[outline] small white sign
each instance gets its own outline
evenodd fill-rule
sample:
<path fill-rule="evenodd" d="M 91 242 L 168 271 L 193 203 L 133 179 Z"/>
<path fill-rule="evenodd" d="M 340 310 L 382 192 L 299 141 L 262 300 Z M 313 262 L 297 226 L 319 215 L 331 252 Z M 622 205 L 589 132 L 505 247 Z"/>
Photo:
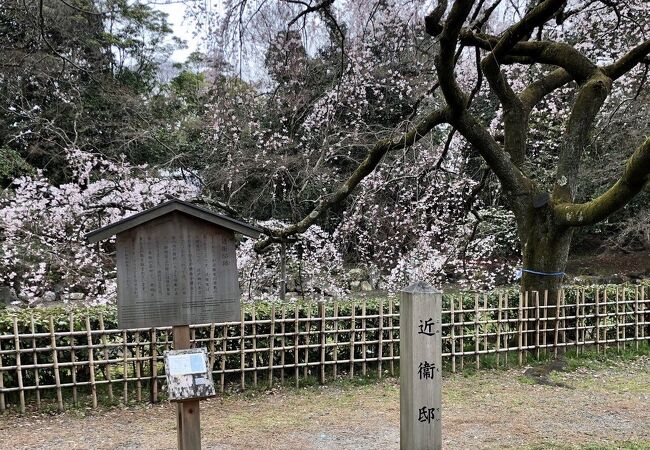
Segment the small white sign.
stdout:
<path fill-rule="evenodd" d="M 207 372 L 207 364 L 203 353 L 185 354 L 168 355 L 168 361 L 169 374 L 172 376 L 176 376 L 198 374 Z"/>
<path fill-rule="evenodd" d="M 169 399 L 173 401 L 180 401 L 192 399 L 198 399 L 210 397 L 216 395 L 211 369 L 208 365 L 208 358 L 206 348 L 196 348 L 198 349 L 170 350 L 165 352 L 165 361 L 166 375 Z"/>

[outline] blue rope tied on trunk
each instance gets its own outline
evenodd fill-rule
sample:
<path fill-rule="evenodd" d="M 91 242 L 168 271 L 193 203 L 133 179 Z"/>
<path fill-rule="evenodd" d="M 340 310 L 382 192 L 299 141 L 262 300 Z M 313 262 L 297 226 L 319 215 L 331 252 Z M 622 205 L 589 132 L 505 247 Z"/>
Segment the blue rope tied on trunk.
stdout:
<path fill-rule="evenodd" d="M 566 272 L 544 272 L 532 270 L 531 269 L 521 268 L 522 269 L 518 269 L 515 273 L 515 280 L 517 280 L 521 278 L 524 272 L 542 276 L 564 276 Z"/>

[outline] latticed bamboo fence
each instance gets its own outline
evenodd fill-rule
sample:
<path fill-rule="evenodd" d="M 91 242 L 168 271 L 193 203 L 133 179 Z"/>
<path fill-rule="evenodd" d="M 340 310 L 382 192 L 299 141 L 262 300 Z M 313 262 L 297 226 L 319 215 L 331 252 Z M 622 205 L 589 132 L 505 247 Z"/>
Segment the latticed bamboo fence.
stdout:
<path fill-rule="evenodd" d="M 362 375 L 394 375 L 398 369 L 399 351 L 399 304 L 398 300 L 384 299 L 374 301 L 246 305 L 238 322 L 198 325 L 191 327 L 193 345 L 207 348 L 216 385 L 222 391 L 234 385 L 243 390 L 250 386 L 290 383 L 297 385 L 308 378 L 324 383 L 329 379 Z M 564 289 L 553 299 L 545 292 L 527 295 L 511 292 L 445 295 L 443 299 L 443 356 L 447 369 L 454 372 L 470 366 L 520 364 L 531 357 L 539 358 L 571 348 L 578 352 L 590 347 L 600 352 L 650 344 L 650 303 L 648 286 L 618 286 Z M 25 319 L 11 318 L 9 330 L 0 336 L 0 411 L 14 406 L 23 413 L 28 405 L 55 407 L 62 411 L 65 405 L 86 402 L 94 407 L 100 402 L 157 401 L 164 390 L 163 354 L 172 344 L 171 328 L 113 329 L 106 327 L 104 317 L 78 311 L 65 319 L 52 317 L 36 326 L 33 318 Z"/>

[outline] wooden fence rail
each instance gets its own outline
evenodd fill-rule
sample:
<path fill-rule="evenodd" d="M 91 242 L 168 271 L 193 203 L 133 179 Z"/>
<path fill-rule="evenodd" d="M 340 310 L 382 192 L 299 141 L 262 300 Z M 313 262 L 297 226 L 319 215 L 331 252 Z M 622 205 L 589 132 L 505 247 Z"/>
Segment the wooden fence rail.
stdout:
<path fill-rule="evenodd" d="M 296 386 L 308 377 L 324 384 L 328 378 L 351 377 L 373 373 L 378 377 L 395 374 L 399 357 L 399 303 L 390 299 L 374 301 L 247 305 L 242 312 L 240 321 L 191 326 L 192 345 L 207 348 L 216 384 L 221 391 L 234 384 L 242 389 L 292 381 Z M 443 296 L 443 356 L 447 370 L 455 372 L 468 366 L 522 364 L 530 357 L 541 358 L 571 349 L 579 353 L 588 349 L 603 352 L 650 344 L 650 299 L 648 286 L 613 286 L 608 288 L 566 288 L 550 299 L 548 292 L 526 294 L 499 292 Z M 29 404 L 41 409 L 44 402 L 62 411 L 67 403 L 77 404 L 82 400 L 95 407 L 102 401 L 143 401 L 143 395 L 148 395 L 148 401 L 156 402 L 164 388 L 163 352 L 170 349 L 173 341 L 171 328 L 106 329 L 104 318 L 78 312 L 65 320 L 49 318 L 49 322 L 35 326 L 33 318 L 24 321 L 13 316 L 11 325 L 0 337 L 0 412 L 12 407 L 24 412 Z"/>

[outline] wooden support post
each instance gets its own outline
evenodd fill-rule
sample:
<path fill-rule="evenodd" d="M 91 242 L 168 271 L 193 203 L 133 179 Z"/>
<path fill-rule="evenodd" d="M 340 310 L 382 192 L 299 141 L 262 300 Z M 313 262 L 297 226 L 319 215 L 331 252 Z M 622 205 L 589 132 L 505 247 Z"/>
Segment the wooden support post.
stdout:
<path fill-rule="evenodd" d="M 151 403 L 158 403 L 158 383 L 157 379 L 158 375 L 157 335 L 157 331 L 155 327 L 150 329 L 151 338 L 150 342 L 151 361 L 150 367 L 151 381 L 151 388 L 150 393 Z"/>
<path fill-rule="evenodd" d="M 529 332 L 529 325 L 528 321 L 529 317 L 529 291 L 524 292 L 523 322 L 523 347 L 526 352 L 526 356 L 528 356 L 528 350 L 529 340 L 528 336 Z"/>
<path fill-rule="evenodd" d="M 544 290 L 543 306 L 543 310 L 542 314 L 543 318 L 543 325 L 544 323 L 542 338 L 542 345 L 544 349 L 544 354 L 547 355 L 548 353 L 547 343 L 548 323 L 548 290 Z"/>
<path fill-rule="evenodd" d="M 499 293 L 498 298 L 497 313 L 496 346 L 496 364 L 498 368 L 500 365 L 500 360 L 501 338 L 502 312 L 502 295 L 503 294 Z M 453 301 L 452 304 L 453 306 Z"/>
<path fill-rule="evenodd" d="M 626 345 L 627 338 L 626 340 L 627 317 L 628 314 L 627 309 L 627 293 L 626 288 L 624 285 L 622 288 L 622 306 L 623 310 L 622 337 L 622 347 L 624 351 L 626 349 Z"/>
<path fill-rule="evenodd" d="M 580 304 L 581 294 L 580 290 L 576 290 L 575 295 L 576 296 L 575 303 L 575 348 L 576 356 L 579 355 L 580 346 Z"/>
<path fill-rule="evenodd" d="M 509 308 L 508 303 L 509 299 L 507 291 L 504 296 L 504 317 L 506 328 L 506 333 L 504 337 L 504 346 L 505 348 L 504 363 L 506 367 L 508 366 L 509 346 L 510 345 L 509 341 L 510 337 L 511 329 L 509 321 Z"/>
<path fill-rule="evenodd" d="M 647 321 L 646 318 L 646 313 L 645 292 L 645 287 L 641 285 L 641 296 L 640 300 L 641 304 L 641 340 L 645 339 L 646 334 L 645 330 Z"/>
<path fill-rule="evenodd" d="M 56 342 L 56 338 L 53 319 L 51 315 L 49 318 L 50 344 L 52 351 L 52 366 L 54 373 L 55 379 L 55 383 L 57 394 L 57 404 L 59 412 L 64 410 L 61 387 L 60 376 L 58 361 L 58 352 Z"/>
<path fill-rule="evenodd" d="M 475 297 L 474 320 L 474 340 L 475 346 L 474 350 L 475 356 L 475 364 L 476 370 L 480 370 L 480 348 L 479 325 L 479 294 L 475 294 L 474 299 Z"/>
<path fill-rule="evenodd" d="M 518 364 L 522 366 L 523 360 L 523 350 L 522 352 L 523 344 L 523 339 L 522 335 L 523 331 L 523 308 L 524 296 L 521 292 L 519 295 L 518 320 L 518 331 L 517 335 L 518 339 Z"/>
<path fill-rule="evenodd" d="M 451 367 L 452 373 L 456 373 L 456 353 L 455 330 L 455 303 L 453 298 L 450 303 L 450 339 Z"/>
<path fill-rule="evenodd" d="M 441 420 L 442 352 L 441 308 L 442 294 L 425 283 L 420 282 L 411 285 L 402 291 L 400 307 L 400 449 L 405 450 L 415 449 L 424 450 L 440 450 L 442 446 Z"/>
<path fill-rule="evenodd" d="M 244 391 L 245 389 L 245 327 L 245 315 L 244 308 L 241 308 L 240 315 L 240 380 L 241 390 Z"/>
<path fill-rule="evenodd" d="M 603 293 L 604 309 L 604 313 L 603 317 L 605 318 L 604 330 L 603 335 L 604 339 L 603 340 L 604 343 L 603 348 L 603 354 L 606 354 L 607 349 L 608 337 L 607 335 L 608 331 L 608 303 L 607 288 L 606 286 Z"/>
<path fill-rule="evenodd" d="M 488 353 L 488 344 L 489 324 L 490 314 L 488 311 L 488 295 L 484 293 L 483 298 L 484 302 L 483 303 L 483 313 L 482 317 L 484 326 L 483 329 L 483 346 L 484 354 L 487 355 Z"/>
<path fill-rule="evenodd" d="M 366 300 L 364 299 L 362 303 L 362 330 L 361 334 L 362 338 L 362 374 L 365 378 L 367 374 L 367 365 L 366 361 L 367 355 L 367 347 L 366 343 L 367 339 L 367 334 L 366 330 L 367 326 L 367 322 L 366 317 L 367 313 L 366 306 Z"/>
<path fill-rule="evenodd" d="M 614 323 L 616 324 L 616 332 L 615 336 L 616 336 L 615 340 L 616 344 L 616 350 L 619 354 L 621 351 L 621 343 L 619 340 L 621 333 L 619 314 L 619 293 L 618 286 L 616 286 L 616 300 L 614 304 L 615 310 L 614 316 L 616 319 Z"/>
<path fill-rule="evenodd" d="M 296 302 L 294 312 L 294 367 L 295 365 L 294 377 L 295 387 L 299 387 L 299 344 L 300 340 L 299 323 L 299 306 Z"/>
<path fill-rule="evenodd" d="M 210 326 L 209 339 L 209 349 L 210 347 L 209 354 L 209 371 L 212 372 L 214 367 L 215 359 L 215 331 L 216 327 L 213 321 Z"/>
<path fill-rule="evenodd" d="M 384 307 L 383 298 L 379 302 L 379 308 L 378 331 L 378 336 L 377 359 L 377 371 L 378 379 L 382 380 L 382 374 L 383 366 L 382 368 L 383 348 L 383 339 L 384 317 L 383 311 Z"/>
<path fill-rule="evenodd" d="M 567 309 L 564 289 L 560 289 L 560 297 L 559 299 L 561 303 L 562 307 L 562 330 L 560 335 L 561 339 L 560 343 L 562 344 L 562 352 L 563 354 L 566 350 L 566 311 Z"/>
<path fill-rule="evenodd" d="M 326 312 L 325 303 L 321 301 L 318 305 L 320 320 L 320 328 L 319 332 L 320 344 L 320 366 L 319 381 L 321 384 L 325 384 L 326 380 L 325 364 L 326 358 L 326 321 L 325 323 L 326 316 Z"/>
<path fill-rule="evenodd" d="M 334 337 L 333 360 L 333 372 L 332 376 L 335 381 L 337 379 L 338 357 L 338 302 L 335 300 L 333 308 L 334 333 Z"/>
<path fill-rule="evenodd" d="M 389 318 L 388 320 L 389 332 L 390 348 L 389 346 L 390 368 L 390 376 L 394 376 L 395 372 L 394 367 L 394 344 L 393 321 L 393 307 L 394 305 L 392 297 L 389 300 Z"/>
<path fill-rule="evenodd" d="M 270 390 L 273 386 L 274 357 L 275 337 L 275 319 L 276 313 L 275 304 L 271 304 L 270 321 L 270 326 L 268 342 L 269 353 L 268 360 L 268 386 Z"/>
<path fill-rule="evenodd" d="M 634 320 L 635 326 L 634 331 L 635 339 L 635 350 L 638 351 L 639 349 L 639 290 L 638 285 L 635 289 L 634 310 Z"/>
<path fill-rule="evenodd" d="M 123 400 L 125 405 L 128 405 L 128 344 L 128 337 L 127 330 L 123 330 L 122 336 L 123 342 Z"/>
<path fill-rule="evenodd" d="M 599 355 L 600 352 L 600 308 L 599 304 L 600 294 L 600 288 L 596 288 L 595 297 L 595 340 L 596 350 Z"/>
<path fill-rule="evenodd" d="M 74 326 L 74 322 L 73 315 L 72 312 L 69 316 L 70 344 L 70 349 L 71 375 L 72 383 L 73 405 L 76 406 L 78 405 L 77 384 L 76 376 L 77 372 L 76 366 L 75 345 Z"/>
<path fill-rule="evenodd" d="M 151 403 L 158 403 L 158 333 L 155 327 L 150 330 L 151 336 L 151 365 L 150 369 L 151 379 Z"/>
<path fill-rule="evenodd" d="M 460 370 L 463 371 L 464 369 L 464 364 L 465 346 L 464 342 L 465 330 L 464 322 L 465 318 L 464 311 L 464 305 L 462 293 L 459 300 L 459 307 L 460 315 L 459 319 L 460 323 L 460 348 L 461 352 L 460 363 Z"/>
<path fill-rule="evenodd" d="M 3 365 L 2 360 L 2 341 L 0 341 L 0 413 L 4 413 L 6 410 L 6 403 L 4 391 L 4 372 L 2 369 Z"/>
<path fill-rule="evenodd" d="M 280 372 L 281 380 L 281 384 L 284 385 L 285 375 L 285 347 L 286 341 L 285 337 L 286 327 L 285 323 L 286 321 L 286 304 L 282 303 L 281 320 L 281 349 L 282 347 L 280 358 L 280 365 L 281 367 Z"/>
<path fill-rule="evenodd" d="M 223 393 L 225 389 L 225 374 L 227 354 L 228 329 L 228 325 L 224 325 L 223 328 L 222 353 L 220 365 L 220 392 Z"/>
<path fill-rule="evenodd" d="M 306 380 L 309 374 L 309 356 L 311 336 L 311 317 L 312 319 L 311 310 L 311 304 L 306 304 L 307 313 L 306 330 L 304 344 L 305 342 L 305 347 L 303 373 L 303 379 Z"/>
<path fill-rule="evenodd" d="M 32 356 L 34 368 L 34 375 L 36 395 L 37 409 L 40 410 L 41 408 L 41 398 L 39 389 L 40 385 L 38 366 L 38 355 L 36 351 L 37 346 L 35 336 L 35 326 L 34 319 L 33 315 L 30 315 L 30 328 L 32 336 L 32 347 L 33 351 Z"/>
<path fill-rule="evenodd" d="M 18 325 L 17 321 L 17 317 L 13 316 L 13 323 L 14 341 L 16 356 L 16 375 L 18 383 L 19 392 L 20 408 L 20 413 L 25 414 L 26 409 L 25 400 L 25 396 L 23 386 L 23 380 L 21 362 L 21 358 L 20 343 Z"/>
<path fill-rule="evenodd" d="M 140 331 L 136 331 L 135 338 L 135 359 L 134 370 L 136 378 L 136 398 L 138 402 L 142 402 L 142 384 L 141 380 L 142 370 L 142 366 L 140 348 Z"/>
<path fill-rule="evenodd" d="M 199 450 L 201 446 L 199 399 L 193 399 L 184 401 L 177 402 L 177 428 L 178 438 L 177 442 L 179 450 Z M 173 326 L 173 345 L 175 350 L 190 349 L 190 328 L 188 324 L 181 326 Z"/>
<path fill-rule="evenodd" d="M 108 382 L 108 388 L 109 400 L 112 405 L 113 402 L 113 388 L 109 360 L 109 355 L 107 343 L 107 338 L 105 332 L 105 328 L 103 316 L 100 312 L 99 318 L 99 322 L 101 334 L 101 339 L 103 350 L 103 367 L 104 377 Z M 152 398 L 152 402 L 154 402 L 153 397 Z"/>
<path fill-rule="evenodd" d="M 535 304 L 535 345 L 536 359 L 539 360 L 540 358 L 540 324 L 541 320 L 540 313 L 540 305 L 539 292 L 535 290 L 534 294 Z"/>
<path fill-rule="evenodd" d="M 252 344 L 253 348 L 252 347 L 253 365 L 253 385 L 256 389 L 258 385 L 257 360 L 257 321 L 256 306 L 257 305 L 253 304 L 252 309 L 252 340 L 253 340 Z"/>
<path fill-rule="evenodd" d="M 355 347 L 356 325 L 356 306 L 353 300 L 350 306 L 351 306 L 350 333 L 349 356 L 349 378 L 352 379 L 354 378 L 355 360 Z"/>
<path fill-rule="evenodd" d="M 89 315 L 86 313 L 85 321 L 86 331 L 86 335 L 88 347 L 88 356 L 89 374 L 91 387 L 92 401 L 93 408 L 97 408 L 98 403 L 97 400 L 97 390 L 95 382 L 95 375 L 94 352 L 92 334 Z"/>

